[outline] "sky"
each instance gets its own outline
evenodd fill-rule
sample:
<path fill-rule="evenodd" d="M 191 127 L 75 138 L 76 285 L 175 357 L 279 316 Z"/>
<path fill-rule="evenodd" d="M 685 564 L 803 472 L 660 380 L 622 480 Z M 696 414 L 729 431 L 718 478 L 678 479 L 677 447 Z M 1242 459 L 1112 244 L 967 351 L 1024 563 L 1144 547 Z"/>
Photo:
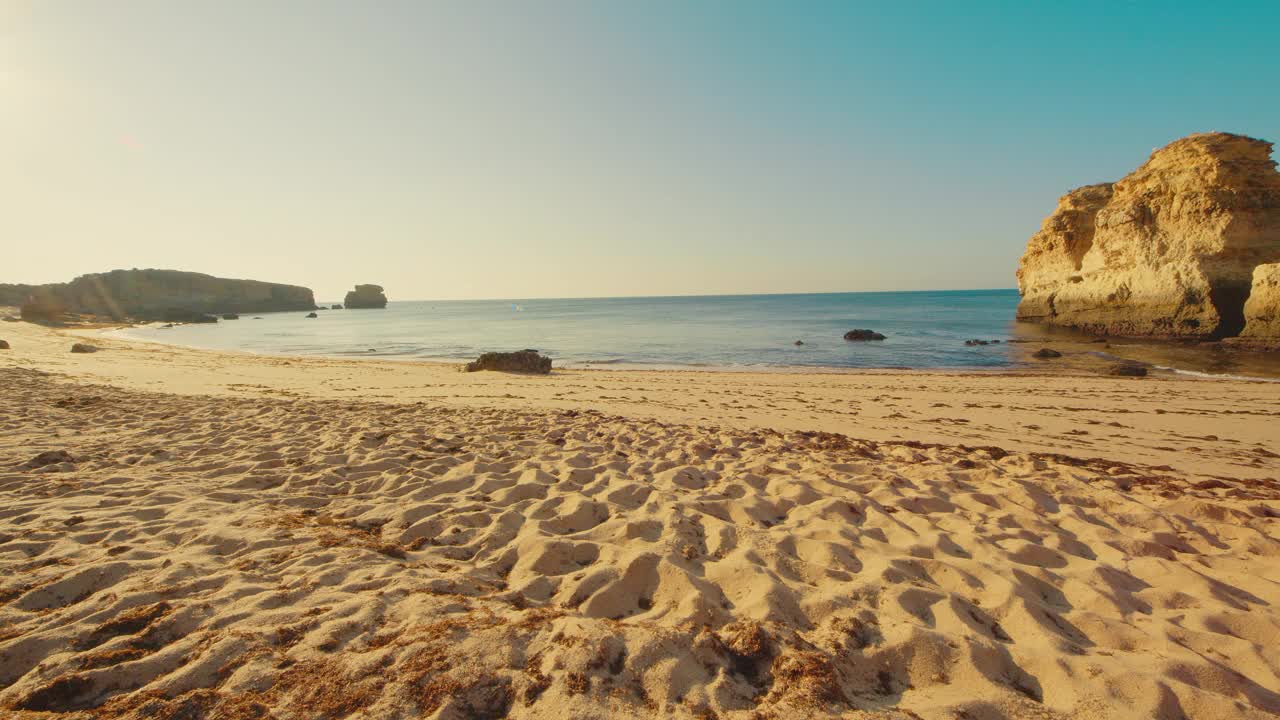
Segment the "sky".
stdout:
<path fill-rule="evenodd" d="M 1008 288 L 1025 242 L 1068 189 L 1124 176 L 1158 147 L 1189 133 L 1220 130 L 1280 141 L 1279 2 L 830 2 L 541 0 L 537 1 L 0 0 L 0 282 L 53 282 L 113 268 L 171 268 L 305 285 L 335 302 L 355 283 L 381 283 L 392 300 Z"/>

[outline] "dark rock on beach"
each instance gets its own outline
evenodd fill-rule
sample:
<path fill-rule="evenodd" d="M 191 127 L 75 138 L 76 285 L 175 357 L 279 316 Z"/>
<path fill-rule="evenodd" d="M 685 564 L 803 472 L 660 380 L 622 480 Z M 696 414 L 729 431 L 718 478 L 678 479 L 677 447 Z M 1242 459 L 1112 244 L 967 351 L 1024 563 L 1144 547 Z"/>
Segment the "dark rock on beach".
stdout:
<path fill-rule="evenodd" d="M 240 315 L 233 313 L 226 313 L 221 316 L 223 320 L 236 320 L 240 319 Z"/>
<path fill-rule="evenodd" d="M 81 354 L 93 353 L 98 352 L 101 348 L 85 343 L 76 343 L 72 345 L 70 352 Z"/>
<path fill-rule="evenodd" d="M 803 346 L 805 343 L 801 340 L 796 340 L 794 343 L 795 346 Z"/>
<path fill-rule="evenodd" d="M 8 342 L 4 340 L 0 340 L 0 350 L 7 350 L 11 348 Z"/>
<path fill-rule="evenodd" d="M 1047 359 L 1058 358 L 1062 356 L 1061 352 L 1048 348 L 1042 348 L 1034 353 L 1033 356 L 1038 359 Z"/>
<path fill-rule="evenodd" d="M 311 319 L 315 318 L 319 318 L 317 313 L 313 311 L 305 316 L 305 318 Z"/>
<path fill-rule="evenodd" d="M 885 340 L 887 336 L 869 329 L 854 329 L 845 333 L 844 338 L 847 341 L 876 341 Z"/>
<path fill-rule="evenodd" d="M 1125 362 L 1112 365 L 1108 370 L 1108 374 L 1116 376 L 1135 377 L 1144 377 L 1148 375 L 1148 370 L 1146 366 L 1135 362 Z"/>
<path fill-rule="evenodd" d="M 516 352 L 491 352 L 482 354 L 477 360 L 467 364 L 463 370 L 467 372 L 487 370 L 541 374 L 549 374 L 552 366 L 552 359 L 541 355 L 535 351 L 525 350 Z"/>
<path fill-rule="evenodd" d="M 344 306 L 340 304 L 332 304 L 330 308 L 330 309 L 335 310 L 339 310 L 344 309 Z"/>
<path fill-rule="evenodd" d="M 74 458 L 66 450 L 55 450 L 42 452 L 27 462 L 26 467 L 34 469 L 57 464 L 75 462 Z"/>

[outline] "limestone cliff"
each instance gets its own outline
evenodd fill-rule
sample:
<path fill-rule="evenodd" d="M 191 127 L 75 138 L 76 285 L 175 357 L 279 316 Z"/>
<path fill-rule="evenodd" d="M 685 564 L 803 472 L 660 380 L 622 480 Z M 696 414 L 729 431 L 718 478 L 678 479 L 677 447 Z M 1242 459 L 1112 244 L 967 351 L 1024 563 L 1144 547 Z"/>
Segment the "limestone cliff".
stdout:
<path fill-rule="evenodd" d="M 1166 337 L 1217 338 L 1238 335 L 1244 326 L 1244 302 L 1249 296 L 1255 266 L 1280 261 L 1280 175 L 1270 157 L 1271 143 L 1238 135 L 1209 133 L 1188 136 L 1155 151 L 1143 166 L 1116 183 L 1087 186 L 1067 194 L 1029 242 L 1017 273 L 1021 296 L 1018 319 L 1072 327 L 1100 334 Z"/>
<path fill-rule="evenodd" d="M 355 285 L 354 290 L 347 293 L 344 299 L 344 306 L 348 309 L 385 308 L 388 301 L 381 286 L 372 284 Z"/>
<path fill-rule="evenodd" d="M 83 275 L 69 282 L 34 286 L 0 286 L 0 297 L 11 299 L 22 297 L 15 304 L 23 304 L 24 316 L 52 319 L 63 312 L 90 314 L 113 318 L 160 319 L 179 311 L 190 313 L 245 313 L 311 309 L 315 307 L 313 292 L 304 287 L 249 280 L 225 279 L 198 273 L 169 270 L 138 269 Z"/>
<path fill-rule="evenodd" d="M 1280 264 L 1266 264 L 1255 267 L 1250 295 L 1243 308 L 1245 323 L 1244 330 L 1239 334 L 1242 339 L 1258 339 L 1266 341 L 1280 342 Z"/>

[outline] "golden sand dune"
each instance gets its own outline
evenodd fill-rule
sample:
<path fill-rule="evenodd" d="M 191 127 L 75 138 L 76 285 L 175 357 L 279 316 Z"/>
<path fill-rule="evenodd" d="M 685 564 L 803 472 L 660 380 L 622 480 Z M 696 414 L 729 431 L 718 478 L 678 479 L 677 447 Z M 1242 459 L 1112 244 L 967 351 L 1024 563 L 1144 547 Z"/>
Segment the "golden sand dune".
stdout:
<path fill-rule="evenodd" d="M 112 718 L 882 717 L 889 718 L 1263 718 L 1280 712 L 1280 541 L 1280 486 L 1273 480 L 1211 479 L 1129 463 L 950 445 L 856 440 L 832 434 L 673 423 L 578 410 L 359 402 L 339 399 L 184 396 L 77 383 L 12 366 L 0 369 L 0 700 L 9 717 Z M 109 351 L 76 362 L 103 362 Z"/>

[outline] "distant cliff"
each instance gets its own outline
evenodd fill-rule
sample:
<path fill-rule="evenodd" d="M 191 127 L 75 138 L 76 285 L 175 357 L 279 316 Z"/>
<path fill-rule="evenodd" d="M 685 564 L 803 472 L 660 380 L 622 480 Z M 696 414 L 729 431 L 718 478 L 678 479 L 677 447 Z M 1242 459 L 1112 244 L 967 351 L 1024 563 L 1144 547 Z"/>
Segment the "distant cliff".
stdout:
<path fill-rule="evenodd" d="M 1017 313 L 1019 319 L 1077 328 L 1098 334 L 1213 339 L 1239 335 L 1246 325 L 1245 305 L 1253 290 L 1255 267 L 1280 261 L 1280 181 L 1269 142 L 1221 132 L 1187 136 L 1155 151 L 1145 164 L 1118 182 L 1081 187 L 1062 197 L 1056 210 L 1030 240 L 1017 272 L 1021 300 Z M 1269 324 L 1261 318 L 1269 313 L 1256 301 L 1258 319 L 1250 331 L 1259 335 L 1280 330 L 1280 323 Z M 1256 280 L 1265 285 L 1273 276 L 1268 274 Z"/>
<path fill-rule="evenodd" d="M 170 270 L 135 269 L 83 275 L 69 282 L 40 285 L 0 285 L 0 305 L 26 306 L 33 315 L 55 316 L 63 312 L 91 314 L 118 319 L 160 319 L 177 311 L 192 313 L 242 313 L 305 310 L 315 309 L 314 295 L 310 288 L 251 280 L 225 279 L 199 273 Z"/>

